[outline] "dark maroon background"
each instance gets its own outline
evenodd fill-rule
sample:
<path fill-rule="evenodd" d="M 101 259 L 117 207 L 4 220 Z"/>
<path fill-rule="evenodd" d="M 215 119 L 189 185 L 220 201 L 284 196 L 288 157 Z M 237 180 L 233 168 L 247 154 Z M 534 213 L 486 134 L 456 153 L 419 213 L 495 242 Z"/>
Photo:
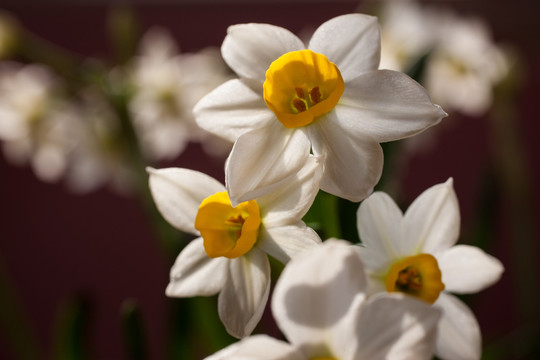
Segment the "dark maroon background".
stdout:
<path fill-rule="evenodd" d="M 27 312 L 41 346 L 50 354 L 55 317 L 61 304 L 73 294 L 82 294 L 91 300 L 93 316 L 89 335 L 92 352 L 97 359 L 126 359 L 126 354 L 122 342 L 119 315 L 120 306 L 126 298 L 135 298 L 141 306 L 145 323 L 149 329 L 151 359 L 159 359 L 164 357 L 166 318 L 164 290 L 168 280 L 169 261 L 160 254 L 155 237 L 137 202 L 104 189 L 85 195 L 71 195 L 62 184 L 45 184 L 36 179 L 30 169 L 10 166 L 0 154 L 0 255 L 22 306 Z M 152 25 L 163 25 L 172 31 L 183 51 L 194 51 L 208 45 L 220 46 L 228 25 L 245 22 L 267 22 L 286 27 L 296 33 L 308 26 L 315 27 L 329 18 L 357 10 L 357 2 L 281 2 L 263 1 L 243 2 L 213 1 L 185 3 L 169 1 L 156 3 L 138 3 L 135 7 L 144 29 Z M 453 176 L 462 212 L 462 235 L 467 240 L 474 235 L 473 223 L 477 220 L 478 202 L 485 187 L 485 170 L 499 166 L 494 155 L 503 144 L 495 142 L 489 114 L 479 119 L 451 114 L 437 129 L 437 143 L 429 151 L 414 155 L 401 174 L 401 182 L 407 194 L 407 204 L 426 188 Z M 524 214 L 538 220 L 540 192 L 534 185 L 539 183 L 538 100 L 540 96 L 540 51 L 538 16 L 540 8 L 534 1 L 471 1 L 441 2 L 461 13 L 483 17 L 492 26 L 496 40 L 513 46 L 522 58 L 523 81 L 516 99 L 518 115 L 517 130 L 533 191 L 527 196 L 532 208 L 523 208 Z M 25 27 L 46 39 L 84 55 L 107 57 L 106 16 L 106 2 L 75 1 L 55 2 L 47 0 L 37 4 L 29 0 L 18 2 L 1 0 L 0 7 L 16 15 Z M 517 260 L 512 251 L 513 236 L 508 194 L 500 193 L 495 204 L 496 226 L 489 250 L 504 262 L 507 270 L 501 282 L 472 299 L 471 305 L 481 324 L 486 343 L 497 341 L 520 326 L 519 302 L 515 300 L 513 269 Z M 193 146 L 176 161 L 175 165 L 204 171 L 223 179 L 221 163 L 206 157 L 199 147 Z M 533 291 L 538 291 L 538 270 L 527 278 Z M 0 358 L 10 358 L 4 339 L 0 338 Z M 509 358 L 531 358 L 512 353 Z"/>

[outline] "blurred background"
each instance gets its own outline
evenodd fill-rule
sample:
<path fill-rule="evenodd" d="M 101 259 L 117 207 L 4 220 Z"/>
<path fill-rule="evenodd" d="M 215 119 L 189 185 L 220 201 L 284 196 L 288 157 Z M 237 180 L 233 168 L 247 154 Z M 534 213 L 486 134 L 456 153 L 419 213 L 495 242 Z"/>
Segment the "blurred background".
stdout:
<path fill-rule="evenodd" d="M 383 179 L 378 187 L 398 199 L 403 210 L 424 190 L 453 176 L 462 216 L 461 243 L 479 246 L 502 261 L 506 269 L 499 283 L 478 294 L 462 297 L 473 310 L 482 328 L 485 359 L 538 359 L 540 331 L 538 220 L 540 216 L 540 176 L 538 100 L 540 96 L 540 27 L 538 23 L 540 3 L 532 0 L 500 1 L 477 0 L 461 1 L 257 1 L 177 0 L 118 2 L 79 0 L 0 0 L 0 286 L 0 359 L 195 359 L 204 357 L 233 341 L 220 325 L 214 299 L 167 299 L 164 293 L 171 264 L 190 236 L 175 231 L 158 215 L 148 194 L 145 166 L 163 167 L 176 166 L 199 170 L 223 181 L 223 165 L 231 144 L 196 129 L 189 111 L 199 97 L 234 75 L 219 58 L 219 48 L 230 24 L 260 22 L 283 26 L 307 40 L 319 24 L 342 13 L 361 12 L 380 16 L 383 38 L 382 67 L 406 72 L 424 85 L 436 103 L 441 104 L 449 115 L 441 124 L 414 138 L 384 145 L 386 159 Z M 339 201 L 342 237 L 356 242 L 354 213 L 358 205 Z M 257 332 L 278 333 L 268 312 Z"/>

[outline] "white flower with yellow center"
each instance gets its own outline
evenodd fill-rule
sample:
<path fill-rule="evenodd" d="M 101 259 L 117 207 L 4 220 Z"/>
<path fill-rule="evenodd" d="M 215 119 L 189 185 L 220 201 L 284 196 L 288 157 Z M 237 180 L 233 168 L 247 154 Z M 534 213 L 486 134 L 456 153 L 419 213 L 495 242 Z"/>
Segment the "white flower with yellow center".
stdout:
<path fill-rule="evenodd" d="M 292 260 L 286 267 L 276 285 L 272 300 L 272 311 L 278 325 L 290 343 L 283 342 L 264 335 L 250 337 L 230 346 L 207 358 L 209 360 L 242 359 L 273 360 L 313 360 L 432 359 L 436 325 L 441 312 L 425 303 L 400 294 L 381 294 L 366 298 L 367 281 L 362 263 L 354 246 L 340 240 L 327 240 L 322 246 L 307 251 Z"/>
<path fill-rule="evenodd" d="M 218 304 L 219 315 L 227 330 L 232 335 L 240 338 L 250 334 L 261 318 L 268 297 L 270 286 L 270 267 L 266 253 L 285 263 L 298 252 L 321 243 L 318 235 L 304 224 L 301 219 L 310 207 L 317 193 L 322 171 L 318 158 L 310 157 L 301 171 L 280 184 L 272 193 L 240 204 L 236 208 L 232 206 L 224 186 L 216 180 L 202 173 L 186 169 L 171 168 L 158 170 L 150 169 L 150 187 L 155 203 L 165 219 L 180 230 L 201 236 L 189 243 L 179 255 L 170 273 L 170 282 L 166 290 L 167 296 L 176 297 L 209 296 L 219 293 Z"/>
<path fill-rule="evenodd" d="M 380 29 L 375 17 L 359 14 L 350 14 L 337 17 L 321 25 L 314 33 L 307 48 L 299 38 L 284 28 L 266 24 L 244 24 L 231 26 L 221 48 L 223 58 L 241 78 L 228 81 L 203 98 L 194 108 L 196 121 L 202 128 L 235 142 L 226 171 L 226 183 L 233 203 L 244 201 L 268 191 L 277 183 L 298 171 L 312 151 L 315 155 L 325 154 L 326 159 L 321 189 L 338 196 L 354 201 L 360 201 L 368 195 L 380 177 L 383 163 L 383 154 L 379 143 L 411 136 L 437 123 L 446 115 L 439 106 L 433 104 L 424 89 L 417 83 L 402 73 L 378 69 L 380 54 Z"/>
<path fill-rule="evenodd" d="M 447 182 L 433 186 L 420 195 L 404 214 L 387 194 L 380 192 L 375 193 L 362 202 L 357 213 L 359 234 L 364 246 L 359 249 L 360 253 L 372 282 L 373 291 L 401 292 L 420 299 L 442 310 L 442 316 L 438 326 L 436 346 L 436 356 L 445 359 L 479 359 L 481 354 L 481 336 L 479 326 L 471 310 L 457 298 L 447 292 L 464 294 L 477 292 L 497 282 L 503 271 L 503 266 L 498 260 L 475 247 L 466 245 L 455 245 L 458 239 L 460 224 L 459 206 L 453 187 L 453 180 L 449 178 Z"/>

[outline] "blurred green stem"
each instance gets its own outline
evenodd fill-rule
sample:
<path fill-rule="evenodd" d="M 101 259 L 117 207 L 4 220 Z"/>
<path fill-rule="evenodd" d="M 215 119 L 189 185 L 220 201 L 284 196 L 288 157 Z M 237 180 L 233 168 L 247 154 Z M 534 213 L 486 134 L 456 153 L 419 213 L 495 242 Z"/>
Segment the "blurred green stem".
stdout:
<path fill-rule="evenodd" d="M 20 305 L 20 301 L 14 288 L 9 280 L 1 256 L 0 258 L 0 326 L 7 343 L 11 346 L 11 353 L 15 359 L 22 360 L 32 360 L 43 359 L 42 355 L 43 353 L 39 345 L 32 327 L 30 326 L 30 322 Z"/>
<path fill-rule="evenodd" d="M 516 107 L 516 96 L 520 78 L 514 73 L 509 79 L 498 87 L 492 113 L 492 141 L 497 175 L 500 180 L 502 193 L 510 218 L 512 238 L 507 240 L 512 242 L 512 255 L 511 262 L 516 303 L 516 311 L 521 328 L 516 333 L 519 337 L 514 344 L 515 355 L 524 352 L 529 353 L 537 343 L 540 332 L 540 304 L 537 258 L 539 253 L 537 243 L 538 237 L 534 219 L 534 213 L 532 205 L 530 176 L 526 153 L 522 145 L 523 139 Z"/>

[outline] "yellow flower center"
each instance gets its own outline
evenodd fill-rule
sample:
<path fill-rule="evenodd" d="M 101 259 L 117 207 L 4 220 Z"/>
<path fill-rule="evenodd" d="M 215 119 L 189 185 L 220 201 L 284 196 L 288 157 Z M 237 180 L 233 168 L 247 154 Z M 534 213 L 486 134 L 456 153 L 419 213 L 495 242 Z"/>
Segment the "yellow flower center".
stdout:
<path fill-rule="evenodd" d="M 195 221 L 195 227 L 202 235 L 205 251 L 209 257 L 213 258 L 223 256 L 229 258 L 236 258 L 245 254 L 254 246 L 258 236 L 258 232 L 261 222 L 259 206 L 255 200 L 244 202 L 233 208 L 231 205 L 227 192 L 219 192 L 204 199 L 200 205 Z"/>
<path fill-rule="evenodd" d="M 419 254 L 419 255 L 408 257 L 394 264 L 391 268 L 385 279 L 386 288 L 388 292 L 402 292 L 416 297 L 431 304 L 435 302 L 441 292 L 445 287 L 441 280 L 442 275 L 435 258 L 429 254 Z"/>
<path fill-rule="evenodd" d="M 300 50 L 284 54 L 272 63 L 266 73 L 266 79 L 263 86 L 264 94 L 264 99 L 268 107 L 273 111 L 277 118 L 285 127 L 290 128 L 302 127 L 311 123 L 318 117 L 327 113 L 335 107 L 344 91 L 345 86 L 339 70 L 336 65 L 329 61 L 324 55 L 308 50 Z"/>

